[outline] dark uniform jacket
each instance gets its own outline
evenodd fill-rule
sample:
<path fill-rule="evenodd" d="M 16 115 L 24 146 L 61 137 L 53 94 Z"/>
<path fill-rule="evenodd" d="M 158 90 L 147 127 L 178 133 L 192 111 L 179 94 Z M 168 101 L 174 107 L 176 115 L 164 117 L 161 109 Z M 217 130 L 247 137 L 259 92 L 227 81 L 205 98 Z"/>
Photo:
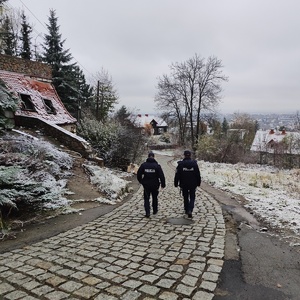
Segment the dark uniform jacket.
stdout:
<path fill-rule="evenodd" d="M 196 160 L 193 160 L 189 158 L 184 158 L 183 160 L 178 162 L 178 167 L 177 165 L 174 181 L 174 186 L 177 187 L 178 185 L 182 188 L 189 189 L 196 189 L 197 186 L 200 186 L 201 182 L 201 178 L 199 168 Z"/>
<path fill-rule="evenodd" d="M 165 187 L 165 177 L 161 167 L 154 158 L 150 157 L 139 167 L 137 174 L 137 178 L 140 184 L 142 184 L 144 188 L 149 189 L 159 189 L 160 183 L 163 188 Z"/>

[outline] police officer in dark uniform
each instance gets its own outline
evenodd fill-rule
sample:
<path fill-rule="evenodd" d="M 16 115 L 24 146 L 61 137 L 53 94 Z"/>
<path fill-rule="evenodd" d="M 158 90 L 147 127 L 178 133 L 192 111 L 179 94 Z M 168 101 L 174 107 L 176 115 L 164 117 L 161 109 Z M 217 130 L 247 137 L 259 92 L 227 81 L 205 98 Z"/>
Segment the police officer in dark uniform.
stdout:
<path fill-rule="evenodd" d="M 146 213 L 145 217 L 150 218 L 150 194 L 152 197 L 152 202 L 153 214 L 157 214 L 158 210 L 158 201 L 159 187 L 165 188 L 165 177 L 162 168 L 154 158 L 154 152 L 149 152 L 147 160 L 139 167 L 137 174 L 137 178 L 139 182 L 143 185 L 144 189 L 144 203 L 145 213 Z"/>
<path fill-rule="evenodd" d="M 174 186 L 176 187 L 179 185 L 182 191 L 183 196 L 184 200 L 184 206 L 185 212 L 189 218 L 192 218 L 192 214 L 194 206 L 196 189 L 201 183 L 201 178 L 199 168 L 196 160 L 191 160 L 191 151 L 185 149 L 184 154 L 184 159 L 181 161 L 179 161 L 176 170 L 174 181 Z"/>

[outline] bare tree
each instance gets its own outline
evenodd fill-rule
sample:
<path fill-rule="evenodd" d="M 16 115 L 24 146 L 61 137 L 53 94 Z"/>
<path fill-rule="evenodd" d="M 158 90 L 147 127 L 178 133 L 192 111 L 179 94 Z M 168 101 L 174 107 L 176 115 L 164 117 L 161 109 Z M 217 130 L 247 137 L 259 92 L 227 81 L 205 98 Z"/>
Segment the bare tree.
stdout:
<path fill-rule="evenodd" d="M 158 92 L 155 98 L 155 100 L 160 111 L 165 111 L 167 115 L 171 118 L 177 120 L 176 124 L 179 129 L 179 144 L 181 145 L 185 144 L 185 134 L 187 127 L 187 120 L 188 114 L 181 97 L 177 89 L 175 79 L 171 78 L 164 74 L 163 77 L 159 79 L 158 88 Z"/>
<path fill-rule="evenodd" d="M 166 75 L 158 79 L 158 92 L 155 98 L 156 103 L 160 109 L 169 110 L 173 111 L 178 120 L 180 131 L 183 136 L 182 140 L 186 141 L 186 129 L 188 129 L 192 148 L 195 149 L 199 138 L 201 126 L 201 121 L 200 116 L 203 110 L 211 111 L 218 105 L 220 98 L 220 94 L 222 90 L 221 83 L 229 79 L 222 73 L 222 62 L 215 57 L 210 57 L 206 60 L 200 57 L 196 54 L 195 56 L 182 63 L 174 63 L 170 66 L 171 72 L 170 76 Z"/>
<path fill-rule="evenodd" d="M 114 86 L 112 78 L 107 71 L 102 68 L 100 72 L 97 72 L 94 78 L 95 101 L 95 113 L 97 120 L 105 121 L 109 113 L 113 111 L 114 107 L 118 102 L 118 95 L 117 91 Z"/>

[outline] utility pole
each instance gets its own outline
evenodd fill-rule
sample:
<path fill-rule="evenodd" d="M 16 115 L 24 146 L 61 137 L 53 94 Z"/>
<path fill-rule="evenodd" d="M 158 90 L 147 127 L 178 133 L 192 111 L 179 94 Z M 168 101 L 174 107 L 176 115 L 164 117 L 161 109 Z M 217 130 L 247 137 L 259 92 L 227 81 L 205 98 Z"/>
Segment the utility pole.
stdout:
<path fill-rule="evenodd" d="M 81 116 L 81 102 L 80 97 L 78 97 L 77 102 L 77 121 L 80 122 Z"/>
<path fill-rule="evenodd" d="M 98 79 L 97 84 L 97 88 L 96 103 L 96 118 L 99 122 L 99 100 L 100 86 L 100 82 Z"/>
<path fill-rule="evenodd" d="M 101 92 L 101 97 L 100 101 L 101 99 L 100 106 L 100 119 L 103 123 L 104 116 L 103 109 L 104 100 L 104 96 L 105 90 L 104 90 L 105 88 L 103 84 L 102 83 Z"/>
<path fill-rule="evenodd" d="M 43 33 L 41 31 L 35 38 L 34 48 L 35 50 L 35 61 L 37 61 L 41 58 L 38 57 L 41 55 L 38 55 L 37 50 L 38 47 L 37 42 L 37 38 L 41 36 L 40 35 Z"/>

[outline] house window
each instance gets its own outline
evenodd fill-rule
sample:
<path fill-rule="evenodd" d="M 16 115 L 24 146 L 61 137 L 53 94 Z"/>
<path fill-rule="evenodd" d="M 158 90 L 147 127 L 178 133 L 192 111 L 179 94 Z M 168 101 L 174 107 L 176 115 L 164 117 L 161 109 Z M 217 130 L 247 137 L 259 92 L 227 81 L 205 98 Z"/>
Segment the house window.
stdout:
<path fill-rule="evenodd" d="M 43 98 L 44 105 L 45 109 L 48 114 L 56 114 L 56 111 L 51 100 Z"/>
<path fill-rule="evenodd" d="M 36 111 L 33 103 L 31 99 L 30 95 L 24 94 L 20 94 L 22 109 L 22 110 L 35 111 Z"/>

